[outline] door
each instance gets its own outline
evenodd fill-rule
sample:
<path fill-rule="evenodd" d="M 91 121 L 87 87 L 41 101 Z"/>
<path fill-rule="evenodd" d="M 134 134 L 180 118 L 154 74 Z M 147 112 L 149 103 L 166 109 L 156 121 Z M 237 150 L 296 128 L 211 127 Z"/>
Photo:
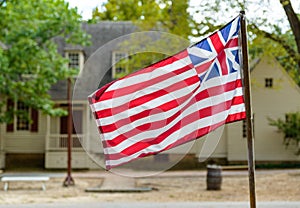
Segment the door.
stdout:
<path fill-rule="evenodd" d="M 83 118 L 83 111 L 81 110 L 73 110 L 72 113 L 72 117 L 73 125 L 72 129 L 73 147 L 81 147 L 80 141 L 81 135 L 83 132 L 82 124 Z M 62 134 L 65 136 L 61 136 L 60 139 L 60 147 L 67 147 L 67 139 L 68 139 L 66 135 L 68 134 L 68 116 L 64 116 L 60 117 L 60 134 Z"/>

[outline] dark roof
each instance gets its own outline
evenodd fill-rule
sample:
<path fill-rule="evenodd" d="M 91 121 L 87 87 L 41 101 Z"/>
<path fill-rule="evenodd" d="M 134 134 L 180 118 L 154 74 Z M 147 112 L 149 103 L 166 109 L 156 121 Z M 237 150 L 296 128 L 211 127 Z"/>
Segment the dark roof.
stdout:
<path fill-rule="evenodd" d="M 82 88 L 76 87 L 73 99 L 86 100 L 88 95 L 92 93 L 92 91 L 96 90 L 101 82 L 104 84 L 111 81 L 111 73 L 110 69 L 112 64 L 111 62 L 112 58 L 112 51 L 116 51 L 118 47 L 118 43 L 122 42 L 122 38 L 119 37 L 135 32 L 137 28 L 131 22 L 125 21 L 115 22 L 107 21 L 103 21 L 96 24 L 92 24 L 84 23 L 82 25 L 83 30 L 87 33 L 91 35 L 91 45 L 87 46 L 72 45 L 65 43 L 62 38 L 56 38 L 55 41 L 58 46 L 58 52 L 64 55 L 64 52 L 70 50 L 82 50 L 85 56 L 85 61 L 84 73 L 82 74 L 84 79 L 79 78 L 78 82 L 76 82 L 76 85 L 86 85 Z M 66 81 L 61 81 L 54 85 L 50 91 L 50 94 L 53 100 L 66 100 L 67 91 L 66 93 L 67 86 Z M 88 60 L 94 52 L 98 50 L 102 50 L 94 56 L 96 61 L 90 61 Z M 87 84 L 89 85 L 93 82 L 93 86 L 86 86 Z M 109 42 L 113 40 L 113 42 Z"/>
<path fill-rule="evenodd" d="M 84 46 L 73 45 L 65 43 L 63 39 L 59 37 L 56 41 L 58 44 L 58 52 L 62 54 L 67 50 L 82 50 L 84 51 L 86 56 L 88 57 L 100 47 L 107 43 L 108 42 L 117 38 L 123 35 L 125 35 L 133 32 L 137 29 L 136 28 L 130 21 L 121 21 L 117 22 L 107 21 L 103 21 L 96 24 L 94 24 L 82 23 L 82 28 L 85 32 L 91 36 L 91 45 L 82 47 Z"/>

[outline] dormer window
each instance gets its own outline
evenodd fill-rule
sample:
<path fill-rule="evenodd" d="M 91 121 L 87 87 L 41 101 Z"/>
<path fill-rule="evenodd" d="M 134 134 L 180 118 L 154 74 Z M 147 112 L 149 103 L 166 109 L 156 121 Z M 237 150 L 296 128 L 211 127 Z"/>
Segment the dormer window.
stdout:
<path fill-rule="evenodd" d="M 265 88 L 273 88 L 273 78 L 265 78 Z"/>
<path fill-rule="evenodd" d="M 112 78 L 115 79 L 123 77 L 127 72 L 128 64 L 126 62 L 128 54 L 126 52 L 116 51 L 112 53 Z"/>
<path fill-rule="evenodd" d="M 79 53 L 74 53 L 70 52 L 69 54 L 68 52 L 69 64 L 69 68 L 79 68 L 80 66 L 80 62 Z"/>
<path fill-rule="evenodd" d="M 69 50 L 71 51 L 66 51 L 65 55 L 69 60 L 68 66 L 69 68 L 78 69 L 78 73 L 83 69 L 84 63 L 84 56 L 82 51 L 73 50 L 75 51 Z"/>

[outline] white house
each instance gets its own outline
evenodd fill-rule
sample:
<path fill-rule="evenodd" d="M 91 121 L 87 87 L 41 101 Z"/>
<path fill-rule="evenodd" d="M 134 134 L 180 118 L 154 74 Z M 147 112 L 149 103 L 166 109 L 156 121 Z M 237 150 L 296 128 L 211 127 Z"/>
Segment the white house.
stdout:
<path fill-rule="evenodd" d="M 300 90 L 281 66 L 273 57 L 262 56 L 251 72 L 252 84 L 252 105 L 254 116 L 255 158 L 257 162 L 300 162 L 300 157 L 295 155 L 295 151 L 291 145 L 287 150 L 282 142 L 284 136 L 278 133 L 275 128 L 269 125 L 267 118 L 284 118 L 287 112 L 300 111 Z M 25 109 L 29 111 L 33 122 L 32 124 L 16 116 L 13 124 L 1 124 L 0 129 L 0 168 L 10 167 L 11 164 L 19 164 L 23 166 L 36 166 L 48 168 L 67 168 L 67 140 L 66 117 L 50 117 L 16 102 L 8 101 L 7 108 Z M 81 142 L 94 157 L 102 157 L 102 147 L 88 103 L 87 98 L 92 89 L 86 89 L 77 82 L 81 91 L 76 93 L 73 99 L 73 118 L 74 124 L 72 150 L 72 168 L 98 168 L 82 147 Z M 69 65 L 83 70 L 84 63 L 97 49 L 112 40 L 135 31 L 135 26 L 129 22 L 101 22 L 97 24 L 83 24 L 83 29 L 92 36 L 92 45 L 88 47 L 66 45 L 61 39 L 57 39 L 59 52 L 70 60 Z M 210 135 L 209 139 L 217 138 L 218 145 L 212 154 L 207 153 L 212 158 L 218 158 L 233 163 L 243 162 L 247 160 L 245 125 L 242 121 L 226 125 L 220 133 Z M 111 81 L 118 73 L 122 73 L 126 69 L 117 62 L 127 55 L 126 51 L 120 51 L 117 44 L 113 44 L 99 59 L 97 71 L 87 63 L 84 70 L 90 70 L 86 78 L 99 86 Z M 57 105 L 63 108 L 67 108 L 67 86 L 66 81 L 61 81 L 54 86 L 49 93 Z M 188 153 L 198 158 L 205 139 L 198 139 Z M 183 147 L 166 153 L 176 155 L 187 152 Z M 102 78 L 97 77 L 97 72 L 107 70 Z"/>

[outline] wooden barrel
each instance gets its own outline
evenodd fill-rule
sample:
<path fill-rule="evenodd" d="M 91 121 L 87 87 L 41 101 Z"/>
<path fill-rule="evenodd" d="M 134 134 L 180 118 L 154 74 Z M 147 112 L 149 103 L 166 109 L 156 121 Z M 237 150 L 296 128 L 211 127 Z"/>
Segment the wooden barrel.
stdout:
<path fill-rule="evenodd" d="M 207 176 L 206 180 L 207 184 L 207 190 L 221 190 L 222 178 L 222 168 L 220 166 L 214 165 L 208 165 L 207 168 Z"/>

